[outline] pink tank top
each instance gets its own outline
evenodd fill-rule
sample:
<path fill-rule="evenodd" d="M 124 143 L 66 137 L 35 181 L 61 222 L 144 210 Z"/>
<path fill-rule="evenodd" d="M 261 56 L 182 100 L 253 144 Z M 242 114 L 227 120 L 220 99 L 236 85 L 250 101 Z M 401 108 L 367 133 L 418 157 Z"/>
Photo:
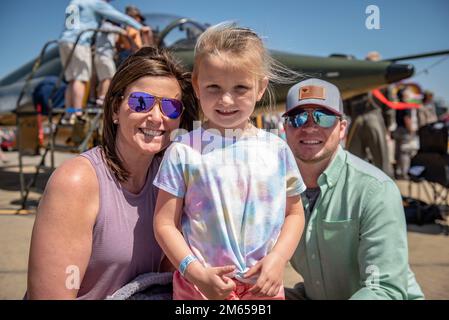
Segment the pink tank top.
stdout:
<path fill-rule="evenodd" d="M 162 251 L 155 239 L 153 231 L 153 216 L 158 190 L 152 183 L 160 165 L 161 157 L 155 157 L 151 163 L 144 187 L 138 194 L 131 193 L 124 189 L 116 179 L 103 160 L 101 148 L 96 147 L 80 155 L 89 160 L 95 169 L 99 185 L 99 210 L 94 227 L 91 257 L 79 291 L 77 299 L 104 299 L 139 275 L 145 273 L 158 271 L 162 255 Z"/>

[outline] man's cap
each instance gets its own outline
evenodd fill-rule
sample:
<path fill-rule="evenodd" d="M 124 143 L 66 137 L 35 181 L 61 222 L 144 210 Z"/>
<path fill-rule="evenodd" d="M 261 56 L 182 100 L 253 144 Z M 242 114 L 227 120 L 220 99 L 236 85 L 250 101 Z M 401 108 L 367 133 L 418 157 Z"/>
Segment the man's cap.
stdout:
<path fill-rule="evenodd" d="M 293 113 L 293 111 L 298 109 L 303 106 L 308 105 L 314 105 L 322 107 L 338 115 L 343 115 L 343 105 L 339 89 L 334 85 L 321 79 L 311 78 L 300 82 L 290 88 L 287 95 L 285 116 Z"/>
<path fill-rule="evenodd" d="M 135 6 L 130 5 L 125 8 L 125 13 L 130 16 L 138 16 L 143 22 L 145 19 L 144 15 L 143 17 L 139 9 Z"/>

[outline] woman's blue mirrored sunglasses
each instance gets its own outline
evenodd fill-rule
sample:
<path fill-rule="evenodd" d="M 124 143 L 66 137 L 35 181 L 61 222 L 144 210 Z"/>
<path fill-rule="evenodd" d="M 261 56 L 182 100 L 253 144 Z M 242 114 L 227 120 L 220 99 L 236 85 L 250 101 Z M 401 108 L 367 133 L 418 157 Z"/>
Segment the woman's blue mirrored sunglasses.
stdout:
<path fill-rule="evenodd" d="M 131 110 L 135 112 L 147 112 L 151 110 L 157 102 L 158 102 L 162 114 L 171 119 L 176 119 L 180 117 L 184 109 L 182 102 L 180 100 L 169 98 L 159 97 L 143 92 L 132 92 L 128 98 L 128 104 Z"/>

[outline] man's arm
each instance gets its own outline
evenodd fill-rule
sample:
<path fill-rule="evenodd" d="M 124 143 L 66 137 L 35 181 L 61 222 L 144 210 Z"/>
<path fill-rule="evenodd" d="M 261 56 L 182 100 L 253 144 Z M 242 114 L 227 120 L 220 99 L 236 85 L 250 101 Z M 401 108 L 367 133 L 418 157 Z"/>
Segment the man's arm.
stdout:
<path fill-rule="evenodd" d="M 407 299 L 407 286 L 408 252 L 405 218 L 400 192 L 393 181 L 386 181 L 382 183 L 376 182 L 371 185 L 370 192 L 367 196 L 367 203 L 360 218 L 360 239 L 358 257 L 360 276 L 362 288 L 352 295 L 351 299 Z"/>
<path fill-rule="evenodd" d="M 112 25 L 114 24 L 107 23 L 106 24 L 102 24 L 100 27 L 101 30 L 108 32 L 117 32 L 122 34 L 126 34 L 126 30 L 118 26 Z"/>
<path fill-rule="evenodd" d="M 142 25 L 135 20 L 129 16 L 117 10 L 111 5 L 104 1 L 96 1 L 93 7 L 93 10 L 105 18 L 109 19 L 117 23 L 123 23 L 132 27 L 138 30 L 142 29 L 143 25 Z"/>

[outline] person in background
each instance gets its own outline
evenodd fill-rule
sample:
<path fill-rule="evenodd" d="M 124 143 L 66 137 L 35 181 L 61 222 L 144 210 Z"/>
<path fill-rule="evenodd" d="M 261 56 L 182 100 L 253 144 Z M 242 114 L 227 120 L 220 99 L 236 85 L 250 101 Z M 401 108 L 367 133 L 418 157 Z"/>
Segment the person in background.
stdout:
<path fill-rule="evenodd" d="M 97 33 L 95 45 L 95 56 L 94 60 L 97 77 L 99 82 L 97 90 L 97 98 L 96 102 L 98 106 L 102 106 L 112 78 L 116 71 L 115 57 L 116 51 L 115 47 L 119 34 L 126 34 L 126 31 L 110 21 L 104 20 L 99 29 L 106 31 Z"/>
<path fill-rule="evenodd" d="M 387 143 L 387 137 L 388 135 L 382 109 L 372 102 L 372 98 L 369 93 L 356 96 L 346 101 L 346 108 L 348 116 L 351 118 L 351 122 L 345 148 L 352 153 L 365 160 L 369 160 L 388 175 L 393 177 L 393 169 L 390 160 L 389 151 Z M 376 61 L 380 60 L 380 55 L 376 52 L 369 52 L 365 60 Z"/>
<path fill-rule="evenodd" d="M 5 138 L 6 141 L 6 136 L 3 131 L 3 130 L 0 129 L 0 159 L 2 163 L 7 163 L 8 161 L 8 160 L 2 149 L 1 144 Z"/>
<path fill-rule="evenodd" d="M 423 95 L 422 104 L 421 108 L 418 109 L 418 127 L 421 128 L 421 127 L 438 121 L 435 104 L 433 100 L 433 93 L 430 91 L 426 90 Z"/>
<path fill-rule="evenodd" d="M 0 149 L 0 159 L 2 162 L 3 163 L 7 163 L 8 161 L 6 157 L 6 156 L 1 148 Z"/>
<path fill-rule="evenodd" d="M 398 179 L 408 179 L 408 172 L 413 154 L 418 150 L 417 141 L 418 120 L 417 115 L 417 108 L 411 108 L 409 109 L 401 109 L 396 111 L 396 119 L 397 127 L 393 134 L 395 141 L 395 157 L 396 161 L 395 176 Z M 406 87 L 398 91 L 397 95 L 400 102 L 410 102 L 415 100 L 413 97 L 413 93 L 411 89 Z"/>
<path fill-rule="evenodd" d="M 131 54 L 137 50 L 144 46 L 150 46 L 154 45 L 154 40 L 152 30 L 148 26 L 148 32 L 142 33 L 137 29 L 131 26 L 126 26 L 126 34 L 119 37 L 117 44 L 117 49 L 119 56 L 119 65 Z M 145 18 L 137 7 L 133 6 L 127 6 L 125 9 L 125 13 L 140 23 L 144 25 Z"/>
<path fill-rule="evenodd" d="M 129 25 L 147 34 L 151 30 L 135 20 L 117 10 L 110 5 L 108 0 L 71 0 L 65 11 L 65 19 L 64 28 L 59 40 L 59 50 L 62 64 L 65 68 L 64 76 L 68 84 L 65 94 L 65 106 L 68 111 L 64 117 L 65 121 L 69 121 L 73 114 L 81 118 L 86 86 L 91 77 L 92 67 L 92 60 L 90 47 L 92 43 L 93 32 L 85 32 L 80 36 L 81 33 L 88 29 L 97 29 L 103 19 L 108 19 L 117 23 Z M 80 35 L 79 41 L 74 49 L 74 47 L 78 37 Z"/>

